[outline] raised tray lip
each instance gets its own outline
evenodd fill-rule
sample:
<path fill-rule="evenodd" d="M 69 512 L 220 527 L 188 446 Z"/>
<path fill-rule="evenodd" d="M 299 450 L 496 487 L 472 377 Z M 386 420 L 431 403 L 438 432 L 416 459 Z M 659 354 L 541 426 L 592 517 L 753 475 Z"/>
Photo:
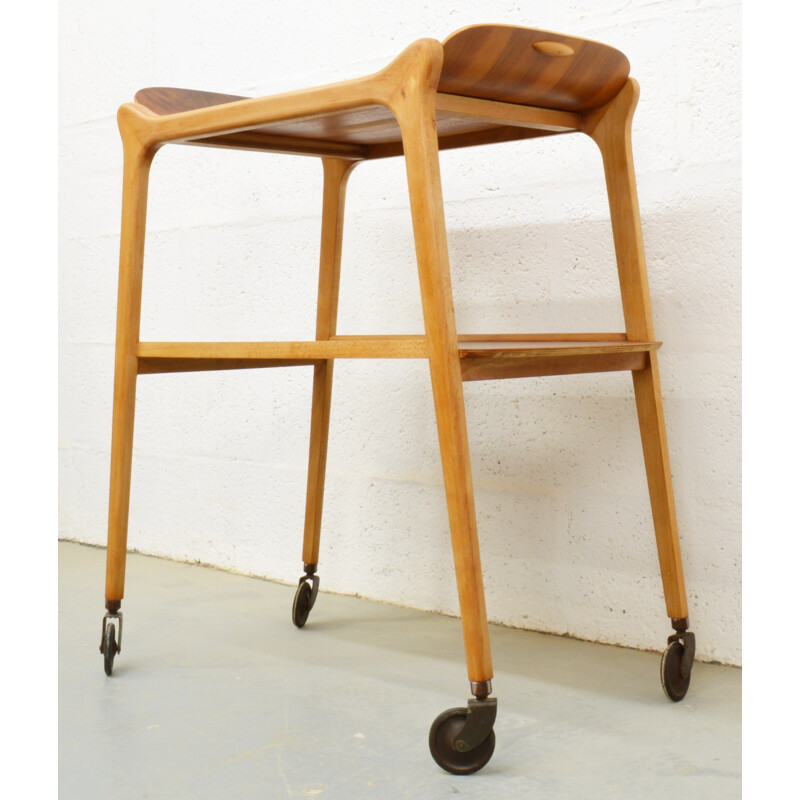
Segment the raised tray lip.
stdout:
<path fill-rule="evenodd" d="M 519 30 L 535 32 L 544 34 L 548 37 L 555 37 L 563 39 L 572 40 L 594 44 L 611 49 L 623 57 L 628 63 L 628 68 L 630 71 L 630 63 L 626 55 L 620 50 L 612 45 L 593 39 L 566 34 L 534 27 L 515 25 L 507 23 L 475 23 L 459 28 L 440 41 L 443 47 L 449 42 L 459 35 L 469 30 L 485 28 L 498 28 Z"/>

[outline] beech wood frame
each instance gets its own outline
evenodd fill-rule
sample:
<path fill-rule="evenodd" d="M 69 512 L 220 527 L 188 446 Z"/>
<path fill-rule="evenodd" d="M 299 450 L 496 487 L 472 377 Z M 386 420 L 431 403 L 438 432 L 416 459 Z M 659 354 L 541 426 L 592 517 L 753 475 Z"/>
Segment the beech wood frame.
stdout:
<path fill-rule="evenodd" d="M 688 617 L 668 455 L 659 376 L 631 147 L 631 124 L 639 93 L 637 82 L 629 77 L 614 98 L 598 109 L 577 113 L 437 92 L 443 57 L 440 42 L 426 38 L 411 45 L 385 69 L 369 77 L 276 96 L 244 100 L 162 116 L 137 103 L 123 104 L 117 117 L 125 150 L 112 431 L 106 600 L 115 609 L 123 598 L 137 374 L 314 364 L 314 375 L 303 562 L 315 565 L 318 560 L 333 369 L 335 358 L 427 358 L 430 368 L 469 678 L 472 683 L 490 682 L 493 674 L 478 541 L 462 381 L 627 369 L 632 373 L 667 611 L 674 620 Z M 139 336 L 148 177 L 154 153 L 166 143 L 237 147 L 321 156 L 324 172 L 322 226 L 316 340 L 300 342 L 140 342 Z M 599 145 L 604 165 L 625 321 L 625 333 L 458 336 L 455 323 L 438 157 L 440 149 L 567 132 L 584 132 Z M 402 154 L 405 158 L 424 319 L 425 335 L 356 337 L 336 335 L 336 325 L 345 192 L 348 177 L 359 161 Z M 269 123 L 374 106 L 387 107 L 397 120 L 403 141 L 369 145 L 259 136 L 257 144 L 247 132 Z M 436 120 L 442 112 L 490 121 L 494 127 L 439 139 Z"/>

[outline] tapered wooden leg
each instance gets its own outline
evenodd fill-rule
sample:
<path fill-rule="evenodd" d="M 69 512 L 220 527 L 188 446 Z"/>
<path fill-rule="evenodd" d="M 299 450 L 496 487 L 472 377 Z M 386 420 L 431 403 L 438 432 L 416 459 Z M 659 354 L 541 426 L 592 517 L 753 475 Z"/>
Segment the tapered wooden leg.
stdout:
<path fill-rule="evenodd" d="M 469 680 L 474 685 L 486 685 L 492 678 L 492 664 L 479 550 L 463 391 L 455 323 L 440 178 L 433 92 L 410 88 L 395 108 L 402 131 L 426 335 L 429 349 L 429 361 L 463 629 Z"/>
<path fill-rule="evenodd" d="M 106 586 L 106 604 L 109 611 L 118 612 L 124 592 L 134 415 L 137 368 L 137 349 L 139 334 L 147 193 L 149 173 L 153 153 L 144 151 L 134 136 L 127 135 L 123 128 L 124 164 L 122 214 L 118 295 L 111 456 Z"/>
<path fill-rule="evenodd" d="M 635 395 L 657 545 L 667 611 L 668 615 L 675 620 L 689 618 L 676 517 L 657 360 L 651 352 L 646 369 L 632 372 Z"/>
<path fill-rule="evenodd" d="M 638 84 L 630 79 L 615 99 L 607 107 L 588 116 L 585 129 L 599 145 L 603 157 L 627 335 L 630 340 L 651 341 L 655 339 L 652 317 L 631 145 L 631 124 L 639 93 Z M 657 358 L 655 352 L 650 352 L 645 369 L 632 372 L 642 442 L 667 612 L 674 621 L 688 619 L 688 611 L 675 510 Z"/>
<path fill-rule="evenodd" d="M 357 162 L 323 157 L 324 183 L 316 332 L 316 340 L 327 340 L 336 333 L 345 195 L 348 177 Z M 318 562 L 331 399 L 334 359 L 328 359 L 314 366 L 314 371 L 308 476 L 303 551 L 304 564 L 315 566 Z"/>

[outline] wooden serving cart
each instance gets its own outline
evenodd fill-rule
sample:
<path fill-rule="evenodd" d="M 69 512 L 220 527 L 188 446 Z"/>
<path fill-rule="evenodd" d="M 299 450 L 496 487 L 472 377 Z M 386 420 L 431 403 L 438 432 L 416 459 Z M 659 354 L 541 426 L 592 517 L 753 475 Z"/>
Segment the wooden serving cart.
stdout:
<path fill-rule="evenodd" d="M 462 383 L 466 381 L 624 370 L 632 374 L 667 612 L 674 629 L 662 659 L 661 680 L 669 698 L 680 701 L 687 691 L 694 656 L 675 515 L 654 334 L 631 146 L 631 125 L 640 90 L 621 51 L 596 42 L 540 30 L 501 25 L 477 25 L 461 29 L 442 42 L 424 38 L 413 43 L 383 70 L 366 77 L 274 96 L 251 98 L 172 88 L 147 88 L 119 108 L 118 123 L 125 151 L 114 387 L 106 593 L 101 650 L 109 676 L 120 648 L 136 384 L 139 374 L 303 365 L 314 365 L 314 377 L 302 575 L 292 610 L 293 623 L 302 628 L 317 597 L 317 571 L 333 369 L 336 358 L 421 358 L 429 361 L 471 694 L 467 707 L 447 710 L 433 722 L 429 739 L 432 756 L 445 770 L 462 775 L 484 767 L 493 754 L 496 699 L 490 696 L 493 673 L 479 550 Z M 321 157 L 324 175 L 316 337 L 314 341 L 182 342 L 141 342 L 139 337 L 148 174 L 155 152 L 165 144 L 190 144 Z M 439 151 L 565 133 L 585 133 L 598 144 L 604 165 L 625 324 L 624 333 L 463 335 L 456 331 L 439 166 Z M 405 157 L 425 330 L 424 336 L 343 336 L 336 329 L 345 192 L 348 176 L 358 163 L 393 156 Z"/>

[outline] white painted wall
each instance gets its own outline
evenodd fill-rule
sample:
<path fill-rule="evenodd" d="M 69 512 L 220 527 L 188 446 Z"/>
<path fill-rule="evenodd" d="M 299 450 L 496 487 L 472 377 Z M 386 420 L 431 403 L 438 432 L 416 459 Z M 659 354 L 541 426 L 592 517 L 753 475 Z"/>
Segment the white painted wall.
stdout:
<path fill-rule="evenodd" d="M 634 144 L 657 335 L 665 342 L 660 359 L 691 617 L 701 658 L 741 664 L 740 417 L 740 3 L 684 0 L 586 0 L 522 3 L 505 0 L 343 2 L 133 3 L 75 0 L 61 9 L 60 338 L 60 537 L 93 543 L 105 542 L 121 172 L 115 110 L 142 86 L 169 85 L 255 95 L 366 74 L 382 66 L 415 38 L 436 37 L 476 22 L 512 23 L 569 33 L 613 44 L 627 54 L 643 90 L 634 125 Z M 660 650 L 670 629 L 664 609 L 630 378 L 616 373 L 465 385 L 489 616 L 505 624 Z M 139 382 L 129 545 L 141 551 L 289 581 L 299 576 L 312 368 L 144 377 Z M 223 339 L 313 338 L 321 176 L 317 159 L 170 147 L 159 152 L 152 169 L 142 339 Z M 458 324 L 463 331 L 623 330 L 599 153 L 588 137 L 572 136 L 443 153 L 442 167 Z M 426 363 L 350 361 L 337 364 L 320 569 L 324 588 L 454 614 L 457 600 Z M 350 183 L 343 263 L 340 333 L 422 332 L 403 163 L 394 159 L 358 167 Z"/>

